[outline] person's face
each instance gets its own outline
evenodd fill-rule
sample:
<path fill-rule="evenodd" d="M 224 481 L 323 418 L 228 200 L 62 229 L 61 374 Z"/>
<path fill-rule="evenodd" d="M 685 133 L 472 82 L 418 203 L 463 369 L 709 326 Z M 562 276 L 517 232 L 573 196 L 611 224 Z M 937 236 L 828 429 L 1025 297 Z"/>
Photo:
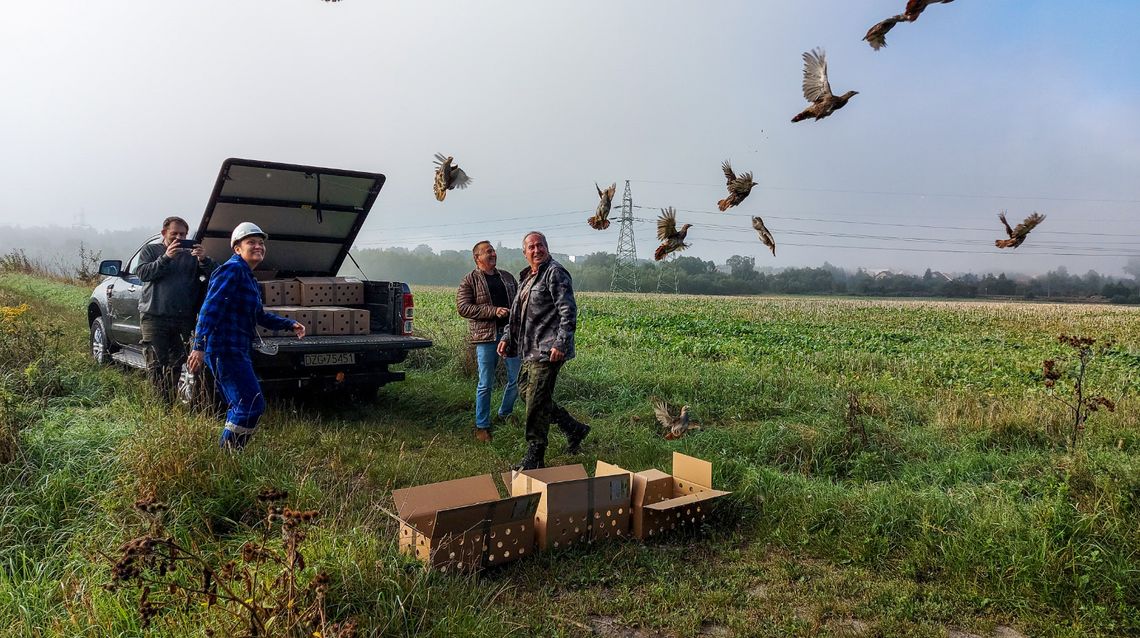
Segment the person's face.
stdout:
<path fill-rule="evenodd" d="M 234 252 L 240 256 L 250 267 L 251 269 L 255 269 L 264 259 L 266 247 L 264 239 L 258 236 L 248 236 L 234 246 Z"/>
<path fill-rule="evenodd" d="M 188 228 L 184 225 L 175 222 L 170 224 L 166 228 L 162 230 L 161 234 L 163 238 L 163 244 L 169 246 L 175 241 L 186 238 L 188 234 Z"/>
<path fill-rule="evenodd" d="M 526 237 L 524 241 L 524 255 L 528 263 L 532 268 L 536 268 L 549 258 L 548 248 L 544 239 L 540 235 L 532 234 Z"/>
<path fill-rule="evenodd" d="M 496 268 L 497 262 L 497 254 L 493 246 L 489 244 L 484 244 L 480 246 L 475 258 L 477 266 L 484 272 L 491 272 Z"/>

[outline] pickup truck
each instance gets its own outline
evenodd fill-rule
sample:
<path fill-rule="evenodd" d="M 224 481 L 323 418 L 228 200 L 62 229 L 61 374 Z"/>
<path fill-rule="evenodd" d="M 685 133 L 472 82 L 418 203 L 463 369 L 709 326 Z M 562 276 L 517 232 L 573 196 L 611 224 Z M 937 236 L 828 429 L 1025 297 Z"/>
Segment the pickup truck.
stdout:
<path fill-rule="evenodd" d="M 269 234 L 269 251 L 255 274 L 260 280 L 334 276 L 339 271 L 386 179 L 382 174 L 230 158 L 224 162 L 202 218 L 192 238 L 202 244 L 206 254 L 220 264 L 234 254 L 228 242 L 233 228 L 242 221 L 253 222 Z M 432 346 L 431 340 L 413 336 L 414 298 L 406 283 L 364 280 L 363 308 L 370 309 L 369 334 L 308 336 L 299 340 L 294 337 L 265 337 L 256 341 L 251 360 L 266 392 L 308 388 L 351 390 L 359 394 L 372 394 L 385 383 L 404 379 L 404 372 L 389 370 L 389 366 L 403 362 L 410 350 Z M 138 307 L 143 284 L 136 274 L 142 246 L 130 259 L 101 261 L 99 272 L 105 277 L 92 293 L 87 310 L 90 329 L 90 354 L 100 365 L 116 362 L 135 368 L 144 368 Z M 177 385 L 181 401 L 195 407 L 216 402 L 214 384 L 208 373 L 191 376 L 185 369 Z M 161 235 L 154 235 L 142 245 L 161 241 Z"/>

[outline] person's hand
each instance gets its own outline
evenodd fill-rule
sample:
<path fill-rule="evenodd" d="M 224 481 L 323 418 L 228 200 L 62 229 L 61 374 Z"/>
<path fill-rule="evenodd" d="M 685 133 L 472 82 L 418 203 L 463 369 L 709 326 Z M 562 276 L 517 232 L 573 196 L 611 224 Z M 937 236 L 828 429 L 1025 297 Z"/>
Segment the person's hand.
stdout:
<path fill-rule="evenodd" d="M 191 255 L 197 258 L 200 263 L 205 263 L 206 257 L 202 244 L 196 244 L 191 250 Z"/>
<path fill-rule="evenodd" d="M 306 329 L 304 325 L 298 322 L 294 322 L 292 329 L 298 339 L 302 339 L 306 333 Z"/>
<path fill-rule="evenodd" d="M 549 361 L 553 363 L 561 361 L 565 358 L 565 354 L 557 348 L 552 347 L 550 352 Z"/>
<path fill-rule="evenodd" d="M 181 250 L 178 246 L 178 241 L 172 241 L 167 247 L 165 252 L 165 256 L 173 260 Z"/>
<path fill-rule="evenodd" d="M 504 340 L 500 340 L 496 347 L 496 351 L 499 356 L 503 358 L 507 358 L 506 352 L 507 350 L 506 342 Z"/>
<path fill-rule="evenodd" d="M 202 369 L 204 362 L 204 352 L 196 350 L 190 353 L 187 360 L 187 368 L 192 374 L 196 374 Z"/>
<path fill-rule="evenodd" d="M 500 318 L 507 317 L 510 313 L 509 308 L 500 307 L 496 307 L 495 312 L 495 317 Z"/>

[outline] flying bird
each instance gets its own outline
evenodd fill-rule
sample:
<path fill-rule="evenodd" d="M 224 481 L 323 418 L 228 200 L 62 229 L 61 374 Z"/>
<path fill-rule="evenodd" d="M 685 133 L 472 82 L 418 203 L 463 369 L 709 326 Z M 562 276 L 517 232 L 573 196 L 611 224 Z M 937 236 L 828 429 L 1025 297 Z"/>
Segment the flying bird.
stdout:
<path fill-rule="evenodd" d="M 664 429 L 664 438 L 668 440 L 674 440 L 682 437 L 687 431 L 701 429 L 700 426 L 690 422 L 689 406 L 682 406 L 679 413 L 674 415 L 665 401 L 657 400 L 654 404 L 654 410 L 657 419 Z"/>
<path fill-rule="evenodd" d="M 905 14 L 898 14 L 882 21 L 871 27 L 867 32 L 863 40 L 867 41 L 874 50 L 878 51 L 881 47 L 886 46 L 885 36 L 898 22 L 907 20 Z"/>
<path fill-rule="evenodd" d="M 932 4 L 942 4 L 951 2 L 954 0 L 908 0 L 904 13 L 905 19 L 910 22 L 914 22 L 927 7 Z"/>
<path fill-rule="evenodd" d="M 690 247 L 684 241 L 691 224 L 684 224 L 679 231 L 676 227 L 675 211 L 673 207 L 664 208 L 657 221 L 657 237 L 663 243 L 655 249 L 654 258 L 657 262 L 664 259 L 667 254 Z"/>
<path fill-rule="evenodd" d="M 1005 211 L 999 212 L 999 218 L 1003 224 L 1006 232 L 1009 238 L 996 240 L 994 245 L 999 248 L 1016 248 L 1024 242 L 1030 232 L 1045 219 L 1044 215 L 1034 212 L 1027 217 L 1014 228 L 1010 227 L 1007 221 Z"/>
<path fill-rule="evenodd" d="M 750 193 L 753 186 L 758 185 L 753 180 L 753 176 L 751 172 L 744 172 L 738 176 L 734 173 L 729 161 L 725 160 L 722 164 L 722 169 L 725 176 L 728 190 L 728 197 L 718 201 L 718 207 L 720 211 L 724 211 L 741 203 Z"/>
<path fill-rule="evenodd" d="M 878 23 L 869 29 L 864 38 L 873 49 L 877 50 L 886 45 L 885 36 L 899 21 L 912 22 L 916 21 L 921 13 L 931 4 L 947 3 L 954 0 L 908 0 L 904 13 L 893 16 Z"/>
<path fill-rule="evenodd" d="M 603 191 L 596 183 L 594 183 L 600 199 L 595 215 L 588 219 L 588 224 L 593 228 L 597 230 L 606 230 L 610 225 L 609 216 L 612 204 L 612 200 L 616 192 L 616 182 Z"/>
<path fill-rule="evenodd" d="M 770 248 L 773 256 L 776 256 L 776 247 L 775 242 L 771 234 L 765 225 L 761 217 L 757 216 L 752 216 L 752 227 L 758 232 L 761 242 Z"/>
<path fill-rule="evenodd" d="M 434 189 L 435 196 L 438 201 L 444 201 L 447 191 L 457 188 L 464 189 L 473 181 L 457 164 L 453 164 L 454 160 L 452 156 L 445 156 L 436 152 L 435 157 L 436 168 L 435 172 Z"/>
<path fill-rule="evenodd" d="M 828 79 L 826 55 L 823 50 L 818 48 L 803 54 L 804 65 L 803 80 L 803 93 L 805 97 L 811 104 L 790 121 L 797 122 L 810 118 L 817 120 L 824 118 L 846 105 L 849 99 L 859 92 L 850 90 L 840 96 L 835 96 L 832 92 Z"/>

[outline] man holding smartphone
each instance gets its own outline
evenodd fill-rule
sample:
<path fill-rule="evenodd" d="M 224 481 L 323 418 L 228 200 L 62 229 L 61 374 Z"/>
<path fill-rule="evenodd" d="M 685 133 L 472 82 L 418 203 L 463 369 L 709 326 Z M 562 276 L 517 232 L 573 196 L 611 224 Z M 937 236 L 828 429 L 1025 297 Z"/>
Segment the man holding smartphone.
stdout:
<path fill-rule="evenodd" d="M 136 274 L 144 283 L 139 304 L 141 333 L 148 377 L 168 404 L 173 402 L 176 382 L 186 357 L 186 346 L 195 324 L 198 301 L 210 274 L 218 265 L 204 254 L 202 246 L 186 238 L 189 230 L 187 222 L 183 218 L 171 216 L 165 219 L 162 228 L 162 241 L 143 248 Z"/>

